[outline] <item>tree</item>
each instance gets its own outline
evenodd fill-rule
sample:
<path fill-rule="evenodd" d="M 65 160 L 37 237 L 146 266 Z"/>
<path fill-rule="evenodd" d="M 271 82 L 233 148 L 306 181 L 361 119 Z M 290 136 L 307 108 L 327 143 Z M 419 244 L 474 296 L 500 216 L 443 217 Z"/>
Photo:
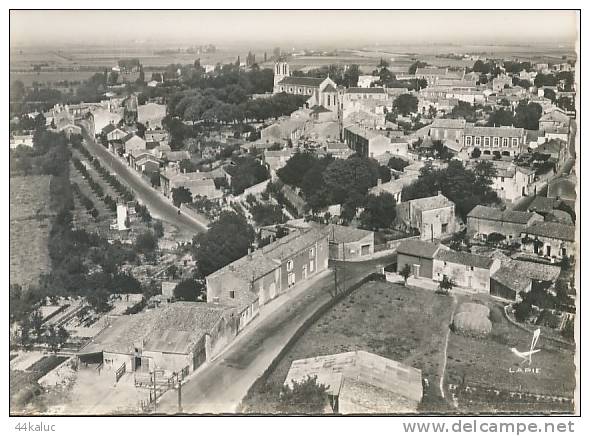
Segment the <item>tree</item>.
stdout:
<path fill-rule="evenodd" d="M 18 101 L 22 100 L 25 96 L 26 90 L 25 92 L 25 87 L 22 81 L 18 80 L 16 80 L 11 83 L 9 93 L 11 102 L 12 101 Z"/>
<path fill-rule="evenodd" d="M 343 75 L 343 80 L 342 85 L 348 88 L 351 87 L 356 87 L 358 83 L 358 79 L 360 74 L 360 70 L 359 65 L 355 64 L 351 64 L 346 70 Z"/>
<path fill-rule="evenodd" d="M 418 98 L 411 94 L 401 94 L 395 99 L 393 103 L 393 107 L 400 113 L 405 116 L 411 113 L 416 113 L 418 108 Z"/>
<path fill-rule="evenodd" d="M 162 221 L 158 220 L 156 220 L 153 224 L 153 230 L 154 234 L 157 239 L 161 238 L 164 234 L 164 229 Z"/>
<path fill-rule="evenodd" d="M 36 310 L 31 314 L 30 319 L 30 325 L 38 339 L 42 334 L 43 332 L 43 321 L 44 323 L 43 317 L 40 311 L 41 310 Z"/>
<path fill-rule="evenodd" d="M 190 190 L 186 187 L 180 186 L 171 190 L 172 194 L 173 203 L 176 207 L 180 207 L 184 203 L 188 203 L 188 204 L 192 203 L 192 194 Z"/>
<path fill-rule="evenodd" d="M 246 255 L 255 237 L 254 229 L 249 225 L 244 217 L 233 212 L 223 211 L 217 220 L 211 224 L 209 230 L 196 236 L 193 241 L 195 246 L 194 255 L 198 263 L 199 271 L 205 276 Z M 231 238 L 227 237 L 231 234 Z"/>
<path fill-rule="evenodd" d="M 514 124 L 517 127 L 521 127 L 528 130 L 538 130 L 539 126 L 539 120 L 543 114 L 543 110 L 541 106 L 537 103 L 528 103 L 524 101 L 520 101 L 515 111 Z"/>
<path fill-rule="evenodd" d="M 528 303 L 524 301 L 522 301 L 514 305 L 514 311 L 515 319 L 519 322 L 523 322 L 527 321 L 530 315 L 532 310 L 532 306 Z"/>
<path fill-rule="evenodd" d="M 379 179 L 380 179 L 382 183 L 386 183 L 390 181 L 391 179 L 391 171 L 389 167 L 388 166 L 380 165 L 378 168 L 379 175 Z"/>
<path fill-rule="evenodd" d="M 396 157 L 392 157 L 388 162 L 388 166 L 392 169 L 396 170 L 397 171 L 402 171 L 405 167 L 409 165 L 409 162 L 401 158 Z"/>
<path fill-rule="evenodd" d="M 476 114 L 475 107 L 469 103 L 463 101 L 459 101 L 457 105 L 453 107 L 453 108 L 450 114 L 450 118 L 459 119 L 463 118 L 468 122 L 476 122 Z"/>
<path fill-rule="evenodd" d="M 257 203 L 252 207 L 250 211 L 254 220 L 258 226 L 266 226 L 274 224 L 281 224 L 286 222 L 287 218 L 283 213 L 282 209 L 279 205 L 273 204 L 265 204 Z"/>
<path fill-rule="evenodd" d="M 196 164 L 189 159 L 182 159 L 179 163 L 179 168 L 181 172 L 195 172 L 197 168 Z"/>
<path fill-rule="evenodd" d="M 327 393 L 328 387 L 323 384 L 318 383 L 316 374 L 313 377 L 309 376 L 305 379 L 301 381 L 291 381 L 291 386 L 283 385 L 281 388 L 277 409 L 282 413 L 289 414 L 322 414 L 327 403 L 328 397 Z"/>
<path fill-rule="evenodd" d="M 505 235 L 495 232 L 491 232 L 487 237 L 486 241 L 490 244 L 496 246 L 498 245 L 506 239 Z"/>
<path fill-rule="evenodd" d="M 456 285 L 454 281 L 444 274 L 441 282 L 439 282 L 438 290 L 437 292 L 448 295 L 451 289 Z"/>
<path fill-rule="evenodd" d="M 282 182 L 289 185 L 300 187 L 306 172 L 315 162 L 317 158 L 312 153 L 304 152 L 297 152 L 287 161 L 286 165 L 277 171 L 277 175 Z"/>
<path fill-rule="evenodd" d="M 112 307 L 109 301 L 109 293 L 105 288 L 100 288 L 94 290 L 87 295 L 86 299 L 89 305 L 98 313 L 103 313 L 109 311 Z"/>
<path fill-rule="evenodd" d="M 428 64 L 425 62 L 419 61 L 415 61 L 415 62 L 411 64 L 408 70 L 408 73 L 414 75 L 412 74 L 416 74 L 417 69 L 426 67 Z"/>
<path fill-rule="evenodd" d="M 476 159 L 480 157 L 481 155 L 481 150 L 479 148 L 475 147 L 472 152 L 471 155 L 471 157 Z"/>
<path fill-rule="evenodd" d="M 412 272 L 410 264 L 405 264 L 401 271 L 400 270 L 400 275 L 403 277 L 404 281 L 404 285 L 407 285 L 407 281 L 409 277 L 410 277 Z"/>
<path fill-rule="evenodd" d="M 206 297 L 205 288 L 202 283 L 197 281 L 194 279 L 186 279 L 179 282 L 173 290 L 174 296 L 177 300 L 184 301 L 204 301 Z"/>
<path fill-rule="evenodd" d="M 394 196 L 388 192 L 384 192 L 379 195 L 369 195 L 367 199 L 367 203 L 363 211 L 360 216 L 360 219 L 363 227 L 368 229 L 375 230 L 389 228 L 392 224 L 396 215 L 396 204 Z"/>
<path fill-rule="evenodd" d="M 149 231 L 145 231 L 140 233 L 137 238 L 135 242 L 135 249 L 140 253 L 146 254 L 154 252 L 158 246 L 157 238 L 155 236 L 153 232 Z"/>

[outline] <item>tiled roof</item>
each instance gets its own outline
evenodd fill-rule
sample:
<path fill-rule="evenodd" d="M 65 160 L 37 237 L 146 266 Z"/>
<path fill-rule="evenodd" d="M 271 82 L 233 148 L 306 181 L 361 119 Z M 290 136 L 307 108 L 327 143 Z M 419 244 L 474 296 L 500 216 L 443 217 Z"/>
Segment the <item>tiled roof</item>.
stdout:
<path fill-rule="evenodd" d="M 309 376 L 317 376 L 319 383 L 329 386 L 329 394 L 348 398 L 350 402 L 359 404 L 348 404 L 348 407 L 361 407 L 363 412 L 373 412 L 375 407 L 387 406 L 386 412 L 400 412 L 400 407 L 407 408 L 415 408 L 422 398 L 422 376 L 420 370 L 380 356 L 364 351 L 354 351 L 338 354 L 308 358 L 293 361 L 285 380 L 285 385 L 291 385 L 293 381 L 300 381 L 305 379 Z M 387 395 L 392 393 L 396 396 Z"/>
<path fill-rule="evenodd" d="M 418 179 L 418 175 L 411 175 L 409 176 L 401 177 L 398 179 L 393 179 L 388 182 L 375 186 L 369 191 L 373 194 L 378 194 L 382 192 L 387 192 L 391 194 L 396 194 L 402 191 L 403 187 L 407 186 L 411 184 Z"/>
<path fill-rule="evenodd" d="M 464 265 L 469 266 L 486 269 L 490 268 L 494 260 L 490 257 L 464 252 L 459 252 L 451 250 L 447 250 L 441 249 L 435 254 L 434 258 L 442 261 Z"/>
<path fill-rule="evenodd" d="M 282 79 L 278 84 L 281 85 L 287 85 L 319 87 L 321 83 L 326 79 L 322 78 L 300 77 L 289 76 Z"/>
<path fill-rule="evenodd" d="M 471 210 L 467 216 L 469 218 L 485 219 L 490 220 L 523 224 L 527 224 L 534 215 L 534 212 L 508 211 L 510 210 L 503 211 L 499 209 L 482 205 L 478 205 Z"/>
<path fill-rule="evenodd" d="M 133 315 L 122 315 L 116 318 L 108 327 L 103 330 L 88 344 L 78 354 L 86 354 L 104 351 L 131 354 L 139 341 L 144 343 L 143 350 L 148 351 L 175 352 L 183 354 L 189 353 L 197 342 L 207 333 L 224 314 L 233 311 L 227 307 L 205 303 L 177 302 Z"/>
<path fill-rule="evenodd" d="M 230 273 L 245 280 L 250 281 L 269 273 L 275 269 L 284 261 L 323 238 L 327 238 L 328 233 L 326 228 L 313 228 L 297 230 L 260 249 L 256 250 L 251 254 L 243 257 L 229 264 L 208 276 L 208 277 L 215 277 L 223 274 Z"/>
<path fill-rule="evenodd" d="M 357 87 L 353 87 L 346 89 L 346 93 L 353 94 L 351 93 L 366 94 L 384 94 L 385 92 L 384 88 L 378 87 L 367 88 Z"/>
<path fill-rule="evenodd" d="M 470 136 L 478 136 L 501 137 L 524 137 L 524 129 L 522 128 L 508 127 L 504 126 L 500 127 L 468 126 L 465 130 L 465 135 Z"/>
<path fill-rule="evenodd" d="M 412 204 L 412 206 L 421 210 L 428 210 L 437 209 L 441 208 L 454 206 L 454 203 L 441 194 L 435 196 L 416 199 L 408 201 Z"/>
<path fill-rule="evenodd" d="M 466 120 L 462 119 L 435 119 L 430 126 L 432 128 L 448 128 L 461 129 L 465 128 L 466 124 Z"/>
<path fill-rule="evenodd" d="M 103 126 L 102 132 L 105 134 L 107 134 L 117 129 L 118 128 L 114 125 L 109 123 L 104 128 Z"/>
<path fill-rule="evenodd" d="M 340 243 L 346 243 L 358 241 L 368 236 L 374 235 L 375 234 L 371 231 L 360 229 L 348 226 L 344 226 L 332 224 L 328 226 L 329 232 L 329 240 L 334 241 Z"/>
<path fill-rule="evenodd" d="M 337 92 L 337 89 L 333 86 L 331 84 L 327 84 L 329 85 L 325 86 L 322 92 Z"/>
<path fill-rule="evenodd" d="M 523 233 L 536 236 L 547 237 L 571 242 L 575 241 L 575 226 L 552 222 L 536 222 L 524 229 Z"/>
<path fill-rule="evenodd" d="M 516 268 L 510 265 L 503 265 L 490 277 L 494 280 L 504 286 L 516 292 L 517 296 L 521 292 L 528 290 L 531 284 L 531 278 L 527 277 Z"/>
<path fill-rule="evenodd" d="M 554 198 L 549 198 L 540 196 L 536 196 L 529 206 L 527 210 L 530 211 L 546 213 L 551 212 L 558 204 L 558 200 Z"/>
<path fill-rule="evenodd" d="M 396 251 L 399 254 L 405 254 L 420 257 L 428 258 L 433 259 L 435 254 L 440 247 L 440 245 L 438 244 L 417 240 L 409 240 L 401 242 Z"/>

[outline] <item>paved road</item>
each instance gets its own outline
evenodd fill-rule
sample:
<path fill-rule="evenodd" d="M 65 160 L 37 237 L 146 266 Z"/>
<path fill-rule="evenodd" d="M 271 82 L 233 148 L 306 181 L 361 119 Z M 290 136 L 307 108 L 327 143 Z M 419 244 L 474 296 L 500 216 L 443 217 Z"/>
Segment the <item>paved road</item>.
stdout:
<path fill-rule="evenodd" d="M 313 314 L 315 310 L 331 298 L 329 291 L 334 288 L 334 274 L 332 270 L 319 275 L 311 282 L 293 289 L 269 304 L 262 307 L 260 315 L 243 331 L 235 342 L 212 362 L 207 364 L 195 373 L 182 388 L 183 413 L 235 413 L 250 387 L 262 374 L 301 325 Z M 382 266 L 391 263 L 394 254 L 376 259 L 362 262 L 347 263 L 345 269 L 338 268 L 338 278 L 344 277 L 345 271 L 347 285 L 354 283 Z M 159 400 L 158 413 L 177 413 L 177 392 L 171 389 Z"/>
<path fill-rule="evenodd" d="M 183 214 L 178 215 L 178 209 L 172 204 L 153 189 L 149 184 L 136 174 L 133 174 L 131 169 L 108 151 L 102 145 L 98 144 L 84 131 L 83 135 L 85 140 L 85 145 L 92 154 L 100 159 L 101 163 L 110 171 L 116 173 L 124 183 L 132 189 L 140 200 L 149 210 L 154 217 L 161 219 L 177 227 L 184 238 L 191 238 L 194 234 L 206 231 L 206 227 L 187 216 Z"/>

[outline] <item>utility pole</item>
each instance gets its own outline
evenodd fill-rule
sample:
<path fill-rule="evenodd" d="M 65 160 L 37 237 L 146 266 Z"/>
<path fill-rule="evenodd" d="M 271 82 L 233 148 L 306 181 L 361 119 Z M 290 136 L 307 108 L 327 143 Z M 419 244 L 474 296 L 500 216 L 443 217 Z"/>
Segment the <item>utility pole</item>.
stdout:
<path fill-rule="evenodd" d="M 178 413 L 182 413 L 182 392 L 181 394 L 182 388 L 182 382 L 179 378 L 178 380 Z"/>
<path fill-rule="evenodd" d="M 156 372 L 154 369 L 153 374 L 153 384 L 154 402 L 154 413 L 156 413 L 157 407 L 157 400 L 156 381 Z"/>

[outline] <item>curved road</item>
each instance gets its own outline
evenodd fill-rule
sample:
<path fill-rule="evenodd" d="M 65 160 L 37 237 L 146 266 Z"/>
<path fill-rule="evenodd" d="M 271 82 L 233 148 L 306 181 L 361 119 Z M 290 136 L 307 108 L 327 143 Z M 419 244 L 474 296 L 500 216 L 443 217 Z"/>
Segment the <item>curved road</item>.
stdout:
<path fill-rule="evenodd" d="M 133 173 L 131 169 L 108 151 L 101 145 L 96 143 L 92 137 L 88 134 L 86 129 L 83 129 L 83 134 L 85 145 L 90 152 L 99 159 L 105 168 L 112 172 L 117 174 L 122 181 L 130 188 L 134 191 L 138 198 L 149 210 L 152 215 L 169 223 L 178 228 L 181 234 L 189 238 L 196 233 L 201 233 L 207 230 L 205 226 L 182 213 L 178 215 L 178 209 L 170 202 L 157 192 L 145 181 L 138 175 Z"/>
<path fill-rule="evenodd" d="M 212 361 L 205 364 L 189 377 L 187 382 L 182 386 L 182 398 L 183 412 L 189 414 L 206 414 L 235 413 L 240 411 L 240 404 L 250 388 L 264 372 L 297 331 L 316 309 L 331 299 L 330 291 L 334 288 L 334 270 L 328 270 L 305 282 L 296 286 L 281 296 L 260 308 L 260 314 L 241 332 L 233 343 Z M 393 261 L 395 254 L 360 262 L 347 262 L 345 271 L 339 261 L 339 284 L 348 286 Z M 165 393 L 158 402 L 157 413 L 174 414 L 178 412 L 178 393 L 174 389 Z M 341 279 L 346 275 L 346 283 Z"/>

